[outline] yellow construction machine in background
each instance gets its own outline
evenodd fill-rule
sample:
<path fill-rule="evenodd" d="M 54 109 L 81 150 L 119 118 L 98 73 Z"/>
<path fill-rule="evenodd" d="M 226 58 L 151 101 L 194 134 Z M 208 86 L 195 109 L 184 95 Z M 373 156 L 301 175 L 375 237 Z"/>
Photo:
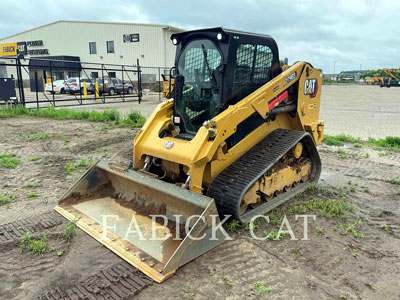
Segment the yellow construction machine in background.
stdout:
<path fill-rule="evenodd" d="M 163 88 L 163 97 L 168 99 L 172 98 L 173 92 L 174 79 L 173 79 L 171 75 L 168 75 L 162 74 L 163 82 L 162 84 Z"/>

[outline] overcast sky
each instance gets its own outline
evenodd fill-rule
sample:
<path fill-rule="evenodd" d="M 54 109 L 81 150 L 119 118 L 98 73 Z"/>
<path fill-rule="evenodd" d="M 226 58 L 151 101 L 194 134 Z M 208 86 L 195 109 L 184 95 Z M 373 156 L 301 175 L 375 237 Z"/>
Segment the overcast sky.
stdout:
<path fill-rule="evenodd" d="M 397 21 L 400 10 L 400 1 L 396 0 L 330 0 L 277 0 L 273 1 L 261 0 L 203 0 L 199 1 L 189 0 L 172 0 L 168 1 L 156 0 L 110 0 L 43 0 L 39 1 L 27 0 L 14 1 L 0 0 L 0 38 L 61 19 L 68 20 L 109 21 L 168 24 L 188 30 L 208 27 L 221 26 L 228 28 L 272 35 L 277 42 L 280 50 L 280 58 L 289 57 L 289 64 L 299 60 L 307 61 L 324 70 L 324 73 L 332 73 L 336 61 L 336 71 L 361 69 L 371 69 L 400 66 L 400 51 L 399 47 L 400 27 Z"/>

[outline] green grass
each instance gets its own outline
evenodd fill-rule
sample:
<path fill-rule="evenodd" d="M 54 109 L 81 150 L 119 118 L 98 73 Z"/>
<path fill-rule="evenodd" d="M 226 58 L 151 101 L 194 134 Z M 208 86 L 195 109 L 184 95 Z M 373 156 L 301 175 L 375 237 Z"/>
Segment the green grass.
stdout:
<path fill-rule="evenodd" d="M 8 205 L 12 202 L 10 201 L 16 199 L 16 195 L 12 194 L 8 194 L 8 192 L 4 193 L 0 193 L 0 206 L 5 205 L 9 206 Z"/>
<path fill-rule="evenodd" d="M 34 156 L 35 157 L 30 157 L 29 160 L 32 161 L 36 161 L 40 159 L 40 157 Z"/>
<path fill-rule="evenodd" d="M 355 148 L 361 148 L 363 144 L 365 144 L 377 148 L 382 149 L 382 148 L 396 151 L 400 151 L 400 137 L 387 136 L 387 137 L 383 139 L 379 139 L 369 138 L 368 141 L 363 141 L 362 139 L 343 134 L 337 135 L 324 135 L 323 141 L 326 145 L 339 146 L 339 147 L 344 146 L 344 143 L 353 143 Z"/>
<path fill-rule="evenodd" d="M 346 217 L 348 212 L 354 212 L 354 207 L 351 203 L 344 199 L 333 199 L 323 200 L 319 198 L 311 198 L 313 199 L 302 201 L 297 201 L 293 202 L 288 209 L 289 212 L 293 214 L 304 213 L 311 211 L 317 212 L 321 216 L 329 218 L 339 217 L 343 218 Z"/>
<path fill-rule="evenodd" d="M 140 114 L 141 113 L 137 111 L 133 111 L 129 113 L 126 118 L 119 121 L 118 125 L 122 127 L 142 127 L 144 124 L 146 120 L 146 118 Z"/>
<path fill-rule="evenodd" d="M 268 287 L 265 287 L 263 283 L 258 281 L 253 284 L 253 287 L 257 289 L 257 293 L 259 297 L 261 297 L 265 294 L 270 293 L 272 289 Z"/>
<path fill-rule="evenodd" d="M 379 227 L 385 231 L 388 231 L 388 225 L 386 224 L 384 224 Z"/>
<path fill-rule="evenodd" d="M 316 233 L 322 234 L 324 232 L 324 228 L 319 226 L 316 226 L 315 229 Z"/>
<path fill-rule="evenodd" d="M 39 183 L 29 183 L 25 184 L 21 187 L 26 188 L 36 188 L 41 186 L 41 184 Z"/>
<path fill-rule="evenodd" d="M 272 230 L 268 235 L 267 238 L 271 240 L 279 239 L 278 240 L 282 239 L 287 235 L 283 232 L 279 233 L 279 234 L 278 236 L 278 232 Z"/>
<path fill-rule="evenodd" d="M 361 220 L 357 220 L 352 224 L 347 224 L 347 226 L 344 226 L 341 224 L 338 225 L 335 230 L 340 229 L 340 234 L 342 235 L 346 235 L 350 232 L 352 233 L 354 237 L 358 238 L 362 238 L 365 236 L 361 233 L 360 233 L 356 230 L 356 226 L 360 224 L 361 224 Z"/>
<path fill-rule="evenodd" d="M 19 157 L 14 154 L 5 153 L 1 153 L 0 156 L 0 167 L 7 168 L 16 168 L 21 162 Z"/>
<path fill-rule="evenodd" d="M 329 135 L 324 135 L 323 142 L 327 145 L 340 146 L 344 146 L 344 143 L 342 142 L 347 142 L 360 144 L 363 141 L 359 138 L 356 138 L 349 135 L 341 134 L 339 135 L 333 135 L 335 136 Z"/>
<path fill-rule="evenodd" d="M 64 231 L 63 240 L 67 242 L 68 243 L 70 243 L 72 240 L 77 234 L 76 227 L 77 229 L 76 221 L 77 223 L 78 219 L 74 219 L 73 221 L 67 222 L 69 223 L 65 226 Z"/>
<path fill-rule="evenodd" d="M 44 131 L 34 130 L 30 130 L 25 133 L 26 134 L 28 139 L 32 141 L 48 139 L 52 137 L 46 133 L 42 132 Z"/>
<path fill-rule="evenodd" d="M 392 179 L 391 177 L 391 182 L 392 184 L 396 184 L 400 185 L 400 179 L 393 177 Z"/>
<path fill-rule="evenodd" d="M 27 193 L 28 197 L 33 198 L 37 197 L 39 195 L 35 192 L 29 192 Z"/>
<path fill-rule="evenodd" d="M 20 241 L 19 246 L 21 250 L 26 249 L 30 250 L 32 254 L 42 256 L 49 248 L 47 241 L 47 237 L 46 234 L 43 234 L 40 239 L 33 239 L 30 233 L 28 232 L 22 236 L 20 237 Z"/>
<path fill-rule="evenodd" d="M 137 111 L 132 111 L 128 114 L 124 114 L 115 109 L 100 111 L 76 110 L 64 108 L 56 109 L 51 106 L 47 108 L 36 109 L 30 110 L 21 106 L 18 106 L 10 109 L 0 109 L 0 118 L 29 116 L 54 119 L 59 120 L 75 119 L 80 120 L 86 120 L 94 122 L 111 122 L 121 127 L 142 127 L 147 119 Z"/>
<path fill-rule="evenodd" d="M 379 139 L 369 138 L 368 143 L 377 147 L 383 148 L 387 148 L 395 150 L 400 150 L 400 137 L 387 136 L 387 137 L 383 139 Z"/>
<path fill-rule="evenodd" d="M 235 285 L 234 281 L 227 276 L 224 276 L 223 279 L 230 287 L 233 287 Z"/>
<path fill-rule="evenodd" d="M 233 220 L 228 224 L 227 229 L 232 232 L 236 232 L 238 228 L 242 227 L 241 226 L 240 222 L 237 220 Z"/>
<path fill-rule="evenodd" d="M 86 159 L 82 159 L 78 161 L 74 162 L 67 163 L 65 166 L 65 170 L 68 175 L 70 175 L 74 172 L 78 170 L 80 170 L 80 171 L 89 169 L 94 163 L 92 158 L 90 157 Z"/>
<path fill-rule="evenodd" d="M 340 187 L 330 187 L 319 185 L 315 185 L 311 184 L 306 190 L 306 191 L 295 196 L 295 200 L 277 207 L 268 214 L 270 218 L 270 223 L 277 226 L 282 223 L 282 215 L 290 215 L 303 214 L 311 212 L 320 216 L 331 218 L 337 218 L 346 219 L 350 214 L 354 212 L 354 206 L 347 198 L 348 194 L 354 190 L 352 185 Z"/>

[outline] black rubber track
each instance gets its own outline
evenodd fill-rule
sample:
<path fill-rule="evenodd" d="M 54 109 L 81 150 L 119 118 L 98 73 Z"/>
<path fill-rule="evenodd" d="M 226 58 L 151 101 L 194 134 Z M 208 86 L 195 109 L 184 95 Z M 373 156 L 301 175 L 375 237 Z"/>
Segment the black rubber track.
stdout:
<path fill-rule="evenodd" d="M 302 131 L 278 129 L 270 134 L 218 175 L 211 183 L 206 194 L 215 199 L 217 208 L 220 215 L 230 215 L 237 219 L 243 223 L 249 222 L 254 216 L 264 214 L 283 203 L 289 200 L 298 193 L 304 191 L 310 184 L 318 181 L 321 170 L 321 161 L 313 139 L 309 133 Z M 311 160 L 312 168 L 310 178 L 307 182 L 302 183 L 277 197 L 275 197 L 254 209 L 249 209 L 241 216 L 239 211 L 241 200 L 248 189 L 291 149 L 300 141 L 303 143 L 305 154 Z"/>
<path fill-rule="evenodd" d="M 27 232 L 33 233 L 37 232 L 41 232 L 45 229 L 57 226 L 63 223 L 65 220 L 63 217 L 54 211 L 51 211 L 35 216 L 1 225 L 0 226 L 0 243 L 7 242 L 18 239 Z"/>
<path fill-rule="evenodd" d="M 100 271 L 92 275 L 81 281 L 63 288 L 55 288 L 35 297 L 34 300 L 45 300 L 66 299 L 70 300 L 77 299 L 86 299 L 90 300 L 105 299 L 110 299 L 117 300 L 122 299 L 126 300 L 131 299 L 142 290 L 152 284 L 152 280 L 137 269 L 127 263 L 123 262 L 124 263 L 119 263 L 105 270 Z"/>

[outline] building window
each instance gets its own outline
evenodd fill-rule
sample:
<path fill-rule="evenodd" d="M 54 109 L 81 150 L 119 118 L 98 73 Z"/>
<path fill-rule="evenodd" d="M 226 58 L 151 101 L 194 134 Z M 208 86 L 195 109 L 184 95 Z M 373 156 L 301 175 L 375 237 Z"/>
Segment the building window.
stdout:
<path fill-rule="evenodd" d="M 108 72 L 109 77 L 112 78 L 116 78 L 116 72 Z"/>
<path fill-rule="evenodd" d="M 96 43 L 97 42 L 89 42 L 89 46 L 90 54 L 97 54 Z"/>
<path fill-rule="evenodd" d="M 95 79 L 99 77 L 99 76 L 98 72 L 91 72 L 91 77 Z"/>
<path fill-rule="evenodd" d="M 116 52 L 114 50 L 114 41 L 107 41 L 107 53 L 112 53 Z"/>

